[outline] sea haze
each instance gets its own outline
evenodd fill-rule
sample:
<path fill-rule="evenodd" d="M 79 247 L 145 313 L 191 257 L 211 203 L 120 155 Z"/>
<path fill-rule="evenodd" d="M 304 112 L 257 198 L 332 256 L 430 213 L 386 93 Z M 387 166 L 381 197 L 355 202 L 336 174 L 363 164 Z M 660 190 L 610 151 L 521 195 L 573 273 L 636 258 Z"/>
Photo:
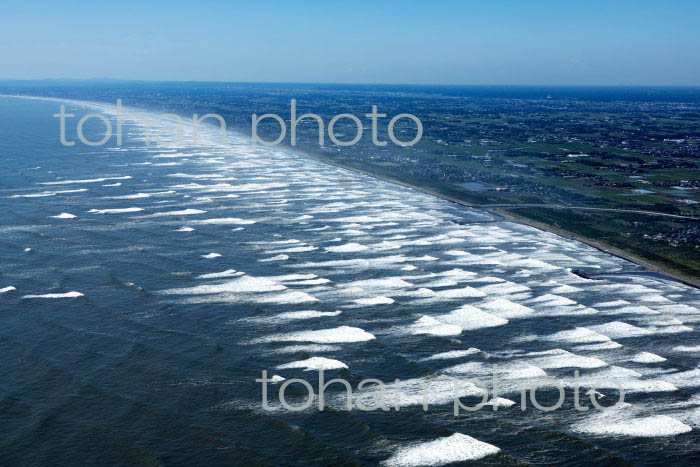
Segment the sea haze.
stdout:
<path fill-rule="evenodd" d="M 325 164 L 283 148 L 251 147 L 246 139 L 232 135 L 221 145 L 216 128 L 200 129 L 199 147 L 145 147 L 139 122 L 126 120 L 124 145 L 62 147 L 58 142 L 57 101 L 1 97 L 0 102 L 0 154 L 4 169 L 0 184 L 0 342 L 1 460 L 4 465 L 48 463 L 254 465 L 433 465 L 469 461 L 497 466 L 506 462 L 590 464 L 624 462 L 691 464 L 700 454 L 699 291 L 660 276 L 644 275 L 634 264 L 573 241 L 371 177 Z M 340 384 L 327 389 L 328 410 L 286 411 L 279 404 L 278 384 L 270 384 L 270 411 L 261 404 L 260 373 L 309 380 L 316 386 L 318 368 L 326 369 L 326 380 L 341 376 L 354 386 L 363 378 L 406 381 L 402 394 L 386 386 L 401 411 L 346 411 Z M 615 378 L 625 387 L 627 405 L 610 411 L 575 411 L 572 400 L 574 370 L 580 371 L 583 396 L 597 380 Z M 453 416 L 453 377 L 491 379 L 492 374 L 503 381 L 498 400 L 478 411 Z M 563 381 L 568 396 L 562 408 L 551 413 L 521 409 L 517 383 L 545 376 Z M 114 113 L 109 104 L 70 103 L 66 110 L 76 115 L 66 133 L 74 140 L 76 120 L 85 113 Z M 286 392 L 289 403 L 300 404 L 307 394 L 301 385 L 291 385 Z M 559 392 L 542 388 L 537 394 L 542 405 L 553 405 Z M 602 404 L 617 400 L 617 389 L 601 383 Z M 88 124 L 86 138 L 99 141 L 104 127 Z M 458 394 L 473 406 L 479 399 L 469 387 Z M 359 397 L 368 405 L 378 397 L 370 388 Z M 130 108 L 129 118 L 154 115 Z"/>

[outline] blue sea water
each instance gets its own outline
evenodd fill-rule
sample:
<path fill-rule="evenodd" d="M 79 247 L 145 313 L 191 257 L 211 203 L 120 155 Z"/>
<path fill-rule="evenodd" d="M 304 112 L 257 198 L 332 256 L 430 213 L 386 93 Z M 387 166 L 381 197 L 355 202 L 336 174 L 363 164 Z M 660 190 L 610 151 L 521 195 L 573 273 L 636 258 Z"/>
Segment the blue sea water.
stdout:
<path fill-rule="evenodd" d="M 0 462 L 4 465 L 405 465 L 557 463 L 569 464 L 694 464 L 700 453 L 699 291 L 662 277 L 637 274 L 634 265 L 585 245 L 357 173 L 318 162 L 284 149 L 256 147 L 232 133 L 223 145 L 214 129 L 201 130 L 199 146 L 145 146 L 141 121 L 154 115 L 131 108 L 123 145 L 62 147 L 58 138 L 58 101 L 0 97 L 0 157 L 4 171 L 0 179 L 0 373 Z M 363 378 L 377 378 L 387 384 L 391 410 L 346 411 L 344 386 L 329 387 L 326 411 L 313 406 L 298 413 L 284 409 L 277 396 L 281 383 L 269 384 L 269 409 L 262 404 L 261 373 L 308 380 L 316 388 L 318 367 L 326 368 L 325 378 L 342 377 L 355 388 Z M 490 383 L 493 373 L 502 382 L 496 406 L 453 415 L 454 378 L 478 378 Z M 522 406 L 516 384 L 546 377 L 561 381 L 567 392 L 562 408 L 548 413 Z M 582 394 L 595 385 L 608 403 L 618 397 L 610 378 L 624 386 L 627 405 L 608 411 L 577 412 L 572 404 L 573 371 L 580 371 Z M 110 105 L 71 102 L 68 136 L 74 140 L 76 119 L 91 112 L 114 114 Z M 306 400 L 306 389 L 297 384 L 286 387 L 287 400 L 298 405 Z M 105 127 L 93 120 L 84 127 L 88 140 L 100 140 Z M 559 392 L 542 387 L 536 395 L 543 406 L 555 403 Z M 478 402 L 474 388 L 457 389 L 465 404 Z M 377 393 L 369 388 L 360 398 L 377 403 Z M 590 281 L 571 272 L 605 273 Z M 405 383 L 401 392 L 392 384 L 397 378 Z"/>

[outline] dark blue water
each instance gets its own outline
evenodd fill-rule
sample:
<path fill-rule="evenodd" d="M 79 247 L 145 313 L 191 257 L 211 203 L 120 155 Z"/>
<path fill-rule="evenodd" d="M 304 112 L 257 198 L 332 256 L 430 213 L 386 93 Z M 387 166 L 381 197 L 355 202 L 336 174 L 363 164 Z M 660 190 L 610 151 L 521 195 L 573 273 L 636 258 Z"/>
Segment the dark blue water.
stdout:
<path fill-rule="evenodd" d="M 435 465 L 456 463 L 694 464 L 700 452 L 697 433 L 700 410 L 697 324 L 700 320 L 699 291 L 661 277 L 613 273 L 591 281 L 570 273 L 571 268 L 591 273 L 635 270 L 630 264 L 581 244 L 349 171 L 324 165 L 282 149 L 256 148 L 234 135 L 221 145 L 213 131 L 203 131 L 200 146 L 145 147 L 138 122 L 126 122 L 124 145 L 63 147 L 58 140 L 58 102 L 0 97 L 0 156 L 4 170 L 0 180 L 0 344 L 0 462 L 4 465 L 375 465 Z M 363 378 L 385 381 L 392 405 L 388 411 L 345 410 L 343 386 L 332 386 L 327 392 L 328 409 L 285 410 L 278 399 L 280 383 L 270 384 L 269 410 L 261 402 L 260 372 L 287 378 L 305 378 L 316 388 L 318 366 L 324 367 L 326 379 L 342 377 L 355 389 Z M 453 378 L 490 378 L 494 372 L 501 381 L 500 406 L 453 416 Z M 557 411 L 522 410 L 515 384 L 545 376 L 563 382 L 566 401 Z M 595 385 L 609 402 L 617 399 L 617 390 L 600 381 L 615 377 L 627 391 L 627 406 L 609 411 L 576 412 L 572 404 L 572 377 L 578 368 L 584 393 Z M 74 140 L 76 118 L 90 112 L 112 112 L 111 107 L 70 104 L 69 138 Z M 302 404 L 307 392 L 297 383 L 285 389 L 289 403 Z M 89 140 L 100 140 L 105 128 L 93 120 L 84 129 Z M 536 395 L 543 405 L 556 402 L 557 390 L 540 389 Z M 474 390 L 458 390 L 465 403 L 475 404 Z M 400 395 L 391 383 L 397 378 L 407 383 Z M 362 393 L 367 402 L 379 400 L 371 389 Z"/>

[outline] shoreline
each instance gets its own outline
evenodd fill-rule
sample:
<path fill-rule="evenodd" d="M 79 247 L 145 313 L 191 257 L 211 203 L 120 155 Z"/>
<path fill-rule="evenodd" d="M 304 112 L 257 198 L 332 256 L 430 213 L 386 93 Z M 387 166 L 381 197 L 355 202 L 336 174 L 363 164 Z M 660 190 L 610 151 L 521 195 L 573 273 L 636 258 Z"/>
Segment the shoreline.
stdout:
<path fill-rule="evenodd" d="M 370 172 L 359 168 L 341 164 L 335 161 L 327 161 L 317 154 L 284 145 L 285 149 L 292 150 L 322 163 L 349 170 L 377 179 L 386 181 L 445 200 L 458 205 L 483 210 L 501 217 L 506 221 L 519 223 L 569 239 L 583 243 L 600 251 L 620 258 L 644 268 L 641 272 L 656 273 L 673 280 L 695 288 L 700 289 L 700 281 L 686 277 L 655 264 L 621 249 L 581 235 L 547 224 L 529 219 L 507 211 L 502 208 L 489 208 L 483 205 L 474 205 L 461 199 L 446 195 L 434 190 L 418 186 L 390 177 Z"/>
<path fill-rule="evenodd" d="M 544 231 L 549 232 L 567 239 L 581 242 L 600 251 L 620 258 L 644 268 L 641 272 L 656 273 L 689 286 L 700 289 L 700 280 L 686 277 L 621 249 L 581 235 L 545 223 L 532 220 L 497 207 L 491 208 L 484 205 L 475 205 L 461 199 L 441 193 L 435 190 L 411 184 L 407 182 L 352 166 L 339 163 L 319 154 L 284 143 L 276 147 L 304 156 L 321 163 L 359 173 L 374 179 L 385 181 L 435 197 L 458 205 L 476 209 L 480 209 L 501 217 L 505 220 L 522 224 Z M 110 103 L 97 101 L 85 101 L 65 98 L 30 95 L 16 95 L 0 94 L 0 97 L 54 101 L 97 107 L 114 106 Z M 246 135 L 234 128 L 227 128 L 227 132 L 231 132 L 234 136 L 246 138 Z M 137 111 L 153 111 L 152 109 L 127 106 L 123 110 L 133 109 Z M 206 125 L 215 126 L 214 124 L 207 122 L 202 122 Z"/>

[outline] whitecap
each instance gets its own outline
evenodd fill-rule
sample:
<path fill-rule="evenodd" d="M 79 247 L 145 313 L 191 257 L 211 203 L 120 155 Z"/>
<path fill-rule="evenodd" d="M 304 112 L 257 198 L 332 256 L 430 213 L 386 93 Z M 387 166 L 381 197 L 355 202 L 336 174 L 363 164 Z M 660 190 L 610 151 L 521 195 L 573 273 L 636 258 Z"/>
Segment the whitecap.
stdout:
<path fill-rule="evenodd" d="M 462 328 L 457 325 L 444 323 L 432 317 L 423 315 L 411 325 L 407 329 L 409 333 L 419 335 L 424 334 L 440 336 L 456 336 L 462 333 Z"/>
<path fill-rule="evenodd" d="M 113 214 L 126 213 L 139 212 L 144 210 L 143 208 L 135 207 L 128 208 L 106 209 L 99 210 L 97 209 L 92 209 L 87 212 L 98 214 Z"/>
<path fill-rule="evenodd" d="M 167 289 L 159 292 L 163 294 L 176 295 L 191 295 L 206 294 L 229 293 L 252 293 L 278 291 L 286 289 L 286 287 L 276 282 L 263 277 L 257 277 L 245 275 L 237 278 L 233 280 L 216 284 L 209 284 L 183 288 Z"/>
<path fill-rule="evenodd" d="M 255 339 L 250 343 L 256 343 L 283 342 L 287 341 L 294 342 L 311 342 L 323 344 L 364 342 L 375 339 L 374 335 L 356 327 L 340 326 L 341 327 L 326 329 L 294 332 L 285 334 L 276 334 L 261 338 Z"/>
<path fill-rule="evenodd" d="M 572 329 L 561 331 L 545 337 L 545 339 L 557 342 L 578 343 L 594 343 L 609 342 L 611 339 L 607 336 L 603 335 L 585 327 L 577 327 Z"/>
<path fill-rule="evenodd" d="M 400 447 L 397 452 L 381 464 L 390 467 L 402 467 L 435 466 L 461 462 L 474 461 L 500 452 L 500 448 L 460 433 L 456 433 L 450 436 L 427 442 L 416 443 Z"/>
<path fill-rule="evenodd" d="M 358 305 L 364 306 L 381 305 L 393 304 L 395 301 L 391 298 L 383 296 L 377 296 L 379 297 L 365 298 L 355 299 L 354 302 Z"/>
<path fill-rule="evenodd" d="M 218 253 L 212 252 L 212 253 L 201 255 L 202 258 L 207 259 L 212 259 L 217 258 L 222 256 L 222 255 Z"/>
<path fill-rule="evenodd" d="M 620 407 L 609 409 L 588 418 L 572 426 L 572 430 L 598 436 L 657 437 L 673 436 L 691 431 L 691 427 L 671 417 L 664 415 L 636 416 L 632 413 L 628 413 L 629 408 L 626 404 Z"/>
<path fill-rule="evenodd" d="M 426 361 L 446 359 L 454 359 L 477 354 L 482 351 L 478 349 L 473 347 L 466 350 L 456 350 L 443 352 L 432 355 L 433 356 L 423 358 L 417 361 Z"/>
<path fill-rule="evenodd" d="M 146 193 L 135 193 L 137 194 L 124 195 L 120 196 L 104 197 L 104 199 L 135 199 L 150 198 L 151 196 L 150 194 Z"/>
<path fill-rule="evenodd" d="M 184 210 L 172 211 L 164 212 L 160 212 L 148 215 L 149 216 L 142 216 L 145 218 L 150 218 L 172 216 L 182 216 L 202 214 L 206 213 L 207 211 L 195 209 L 186 209 Z"/>
<path fill-rule="evenodd" d="M 238 272 L 232 268 L 228 270 L 216 273 L 210 273 L 197 276 L 198 279 L 210 279 L 219 278 L 232 277 L 239 276 L 245 274 L 242 272 Z"/>
<path fill-rule="evenodd" d="M 38 183 L 41 185 L 63 185 L 68 184 L 89 183 L 93 183 L 102 182 L 110 180 L 122 180 L 131 179 L 131 176 L 125 176 L 121 177 L 109 177 L 93 179 L 77 180 L 66 180 L 50 182 L 46 182 Z"/>
<path fill-rule="evenodd" d="M 192 222 L 198 224 L 217 225 L 248 225 L 257 223 L 255 220 L 249 220 L 238 218 L 229 217 L 227 218 L 216 218 L 196 220 Z"/>
<path fill-rule="evenodd" d="M 294 320 L 309 319 L 323 317 L 339 316 L 343 311 L 323 312 L 312 310 L 302 310 L 304 311 L 288 312 L 282 313 L 275 316 L 274 319 L 285 320 Z"/>
<path fill-rule="evenodd" d="M 295 304 L 314 303 L 319 301 L 318 299 L 304 292 L 298 291 L 287 291 L 281 293 L 256 297 L 252 301 L 263 304 L 267 303 L 282 304 Z"/>
<path fill-rule="evenodd" d="M 653 353 L 645 352 L 640 352 L 631 358 L 630 361 L 638 363 L 658 363 L 665 362 L 667 359 Z"/>
<path fill-rule="evenodd" d="M 364 251 L 368 249 L 368 247 L 357 243 L 348 243 L 346 244 L 337 246 L 325 247 L 326 251 L 340 253 L 344 253 L 357 252 Z"/>
<path fill-rule="evenodd" d="M 676 346 L 672 348 L 673 351 L 684 352 L 700 352 L 700 345 L 690 346 L 686 346 L 682 345 L 680 346 Z"/>
<path fill-rule="evenodd" d="M 591 326 L 589 327 L 594 331 L 603 334 L 613 339 L 643 336 L 653 334 L 651 331 L 631 325 L 630 324 L 618 321 L 608 323 L 599 325 Z"/>
<path fill-rule="evenodd" d="M 530 308 L 510 301 L 502 298 L 500 298 L 478 305 L 482 308 L 500 317 L 509 319 L 514 318 L 523 318 L 535 312 Z"/>
<path fill-rule="evenodd" d="M 440 315 L 435 317 L 441 322 L 458 326 L 463 330 L 473 330 L 501 326 L 507 324 L 509 320 L 491 314 L 471 305 L 465 305 L 446 314 Z"/>
<path fill-rule="evenodd" d="M 57 293 L 38 295 L 26 295 L 21 298 L 27 299 L 40 298 L 50 299 L 71 298 L 76 298 L 85 296 L 82 293 L 75 291 L 64 293 Z"/>
<path fill-rule="evenodd" d="M 276 354 L 283 353 L 295 353 L 304 352 L 308 353 L 323 352 L 334 352 L 342 350 L 342 346 L 323 344 L 307 344 L 305 345 L 292 345 L 286 346 L 272 350 L 272 353 Z"/>
<path fill-rule="evenodd" d="M 346 364 L 338 360 L 321 357 L 311 357 L 305 360 L 296 361 L 276 366 L 275 369 L 288 369 L 301 368 L 305 371 L 318 370 L 347 369 L 348 367 Z"/>

